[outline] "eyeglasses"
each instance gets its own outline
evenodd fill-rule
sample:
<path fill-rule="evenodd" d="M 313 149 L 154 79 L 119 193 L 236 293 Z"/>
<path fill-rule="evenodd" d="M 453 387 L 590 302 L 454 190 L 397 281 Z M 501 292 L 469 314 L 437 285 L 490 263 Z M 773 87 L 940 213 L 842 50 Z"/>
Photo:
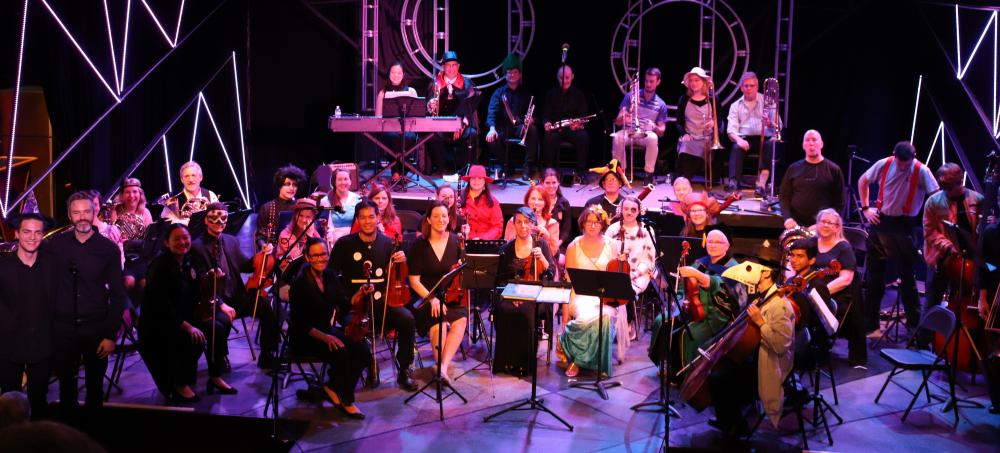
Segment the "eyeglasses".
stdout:
<path fill-rule="evenodd" d="M 621 209 L 624 211 L 627 212 L 638 212 L 638 208 L 632 207 L 626 207 Z"/>
<path fill-rule="evenodd" d="M 311 259 L 317 259 L 326 258 L 329 256 L 325 253 L 322 253 L 318 254 L 308 254 L 307 256 Z"/>
<path fill-rule="evenodd" d="M 689 213 L 693 214 L 694 213 L 703 213 L 708 212 L 704 209 L 693 209 L 689 210 Z"/>
<path fill-rule="evenodd" d="M 824 220 L 820 221 L 821 224 L 827 226 L 838 226 L 842 225 L 838 222 L 826 220 Z"/>

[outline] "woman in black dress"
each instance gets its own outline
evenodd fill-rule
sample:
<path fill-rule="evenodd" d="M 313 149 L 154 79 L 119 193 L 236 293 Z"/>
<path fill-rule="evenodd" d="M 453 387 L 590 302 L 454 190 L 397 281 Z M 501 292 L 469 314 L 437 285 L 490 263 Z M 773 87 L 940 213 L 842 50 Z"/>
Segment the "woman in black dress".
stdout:
<path fill-rule="evenodd" d="M 520 207 L 512 218 L 516 237 L 501 247 L 497 278 L 497 284 L 501 286 L 513 279 L 552 280 L 552 257 L 547 242 L 543 240 L 536 240 L 533 230 L 538 228 L 534 211 L 526 207 Z M 496 348 L 493 368 L 497 372 L 524 375 L 529 371 L 533 353 L 537 350 L 537 343 L 532 344 L 531 329 L 535 328 L 534 304 L 503 300 L 499 302 L 494 310 L 494 318 L 496 333 Z"/>
<path fill-rule="evenodd" d="M 459 262 L 463 253 L 460 249 L 459 235 L 449 232 L 449 209 L 442 201 L 433 201 L 421 224 L 422 237 L 413 244 L 408 255 L 410 285 L 418 297 L 427 300 L 420 307 L 415 309 L 415 319 L 418 333 L 429 336 L 436 360 L 440 359 L 441 377 L 449 382 L 448 371 L 454 356 L 462 342 L 467 324 L 468 314 L 468 290 L 456 301 L 441 301 L 438 296 L 430 294 L 430 289 Z M 445 339 L 440 358 L 438 341 L 439 334 Z M 445 330 L 439 333 L 438 328 L 443 324 Z M 443 323 L 439 319 L 443 315 Z"/>
<path fill-rule="evenodd" d="M 372 292 L 372 288 L 363 284 L 348 301 L 337 276 L 329 267 L 329 252 L 323 239 L 310 237 L 305 245 L 307 265 L 293 282 L 289 294 L 290 305 L 289 336 L 292 350 L 297 354 L 322 357 L 328 365 L 328 381 L 323 388 L 329 401 L 351 418 L 364 419 L 364 415 L 354 404 L 355 400 L 354 389 L 364 369 L 373 359 L 365 341 L 352 341 L 346 336 L 345 331 L 334 323 L 334 319 L 342 319 L 350 312 L 352 307 L 362 302 L 364 296 Z"/>
<path fill-rule="evenodd" d="M 174 402 L 195 402 L 200 399 L 192 389 L 196 382 L 199 356 L 205 351 L 210 379 L 207 386 L 209 392 L 217 390 L 224 394 L 234 394 L 238 391 L 222 380 L 224 345 L 236 311 L 224 303 L 217 310 L 214 329 L 211 321 L 202 321 L 195 313 L 199 303 L 199 277 L 191 260 L 198 258 L 189 253 L 191 246 L 191 237 L 186 226 L 180 223 L 168 225 L 165 235 L 165 250 L 152 261 L 147 272 L 147 281 L 139 328 L 140 350 L 148 369 L 161 392 Z M 213 329 L 218 337 L 215 354 L 220 360 L 213 360 L 211 351 L 205 350 L 212 344 L 211 337 Z"/>
<path fill-rule="evenodd" d="M 867 348 L 865 342 L 864 322 L 862 306 L 853 302 L 860 301 L 858 280 L 856 276 L 857 264 L 854 252 L 850 244 L 843 236 L 843 222 L 836 210 L 827 208 L 818 213 L 816 226 L 818 253 L 814 267 L 818 269 L 828 267 L 831 260 L 838 260 L 843 268 L 838 275 L 824 278 L 830 294 L 837 303 L 838 309 L 837 317 L 841 324 L 838 334 L 848 340 L 849 360 L 850 366 L 863 366 L 867 364 Z"/>

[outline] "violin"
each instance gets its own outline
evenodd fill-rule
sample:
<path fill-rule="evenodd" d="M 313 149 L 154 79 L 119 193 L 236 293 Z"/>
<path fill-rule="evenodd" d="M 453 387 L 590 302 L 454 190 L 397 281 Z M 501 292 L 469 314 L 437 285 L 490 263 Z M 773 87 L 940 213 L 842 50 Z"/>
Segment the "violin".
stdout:
<path fill-rule="evenodd" d="M 541 281 L 541 273 L 542 265 L 539 258 L 535 258 L 531 252 L 528 259 L 525 263 L 522 273 L 522 279 L 529 281 Z M 532 252 L 539 239 L 539 234 L 536 230 L 532 235 Z"/>
<path fill-rule="evenodd" d="M 393 240 L 394 246 L 390 256 L 390 262 L 388 268 L 385 301 L 386 306 L 394 308 L 398 307 L 402 307 L 409 303 L 410 297 L 410 289 L 408 281 L 409 272 L 408 265 L 405 261 L 397 263 L 392 261 L 392 256 L 400 249 L 402 241 L 401 236 L 397 234 Z"/>
<path fill-rule="evenodd" d="M 620 233 L 619 238 L 621 246 L 618 258 L 610 261 L 606 267 L 606 271 L 613 272 L 619 272 L 627 274 L 630 274 L 631 269 L 628 260 L 629 255 L 625 250 L 625 229 L 623 225 L 620 229 Z M 607 297 L 602 298 L 602 304 L 614 306 L 620 306 L 628 303 L 628 299 L 618 299 Z"/>
<path fill-rule="evenodd" d="M 760 327 L 749 321 L 748 310 L 743 310 L 736 319 L 717 334 L 701 349 L 705 352 L 696 356 L 694 360 L 685 367 L 690 370 L 681 387 L 681 398 L 699 412 L 712 403 L 712 395 L 707 384 L 710 374 L 742 364 L 758 349 L 761 339 Z M 841 267 L 840 261 L 832 260 L 827 268 L 820 269 L 803 276 L 796 277 L 788 281 L 786 285 L 779 288 L 770 296 L 755 303 L 760 308 L 775 299 L 784 299 L 793 294 L 804 292 L 811 280 L 839 274 Z"/>
<path fill-rule="evenodd" d="M 368 314 L 370 310 L 372 298 L 370 293 L 363 298 L 363 302 L 358 304 L 352 304 L 351 313 L 351 320 L 345 328 L 345 334 L 348 339 L 354 342 L 358 342 L 362 341 L 371 334 L 371 319 Z M 371 285 L 371 263 L 366 261 L 363 266 L 363 276 L 368 282 L 366 286 Z"/>
<path fill-rule="evenodd" d="M 704 308 L 701 303 L 699 295 L 699 285 L 697 279 L 692 277 L 684 278 L 684 284 L 685 298 L 687 302 L 686 307 L 690 322 L 698 322 L 704 320 L 706 316 Z M 682 249 L 680 259 L 680 267 L 686 266 L 686 260 L 691 248 L 689 241 L 682 241 Z"/>

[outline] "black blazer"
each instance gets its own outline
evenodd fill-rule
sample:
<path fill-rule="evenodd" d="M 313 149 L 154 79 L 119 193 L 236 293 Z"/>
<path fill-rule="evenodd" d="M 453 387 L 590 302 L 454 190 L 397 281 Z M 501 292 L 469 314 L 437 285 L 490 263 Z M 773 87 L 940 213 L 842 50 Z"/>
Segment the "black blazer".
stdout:
<path fill-rule="evenodd" d="M 142 306 L 139 328 L 143 336 L 151 334 L 159 336 L 177 333 L 184 321 L 191 321 L 199 300 L 199 275 L 193 266 L 191 253 L 186 254 L 180 264 L 171 253 L 164 251 L 153 260 L 148 269 L 146 286 L 144 292 L 145 299 Z"/>
<path fill-rule="evenodd" d="M 324 291 L 320 291 L 313 278 L 311 270 L 307 265 L 292 283 L 289 292 L 290 316 L 288 322 L 289 339 L 293 348 L 301 353 L 306 353 L 324 345 L 308 335 L 312 328 L 329 333 L 335 309 L 340 319 L 350 311 L 350 302 L 345 294 L 335 273 L 329 267 L 323 272 Z"/>

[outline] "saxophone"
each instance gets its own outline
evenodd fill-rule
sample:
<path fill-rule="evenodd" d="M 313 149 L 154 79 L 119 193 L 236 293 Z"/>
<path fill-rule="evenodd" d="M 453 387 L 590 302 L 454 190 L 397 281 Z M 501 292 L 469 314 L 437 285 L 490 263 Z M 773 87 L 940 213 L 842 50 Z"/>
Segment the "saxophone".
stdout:
<path fill-rule="evenodd" d="M 438 116 L 439 106 L 440 88 L 437 81 L 437 78 L 432 79 L 432 80 L 432 86 L 431 95 L 427 102 L 427 111 L 428 115 L 433 116 Z"/>

